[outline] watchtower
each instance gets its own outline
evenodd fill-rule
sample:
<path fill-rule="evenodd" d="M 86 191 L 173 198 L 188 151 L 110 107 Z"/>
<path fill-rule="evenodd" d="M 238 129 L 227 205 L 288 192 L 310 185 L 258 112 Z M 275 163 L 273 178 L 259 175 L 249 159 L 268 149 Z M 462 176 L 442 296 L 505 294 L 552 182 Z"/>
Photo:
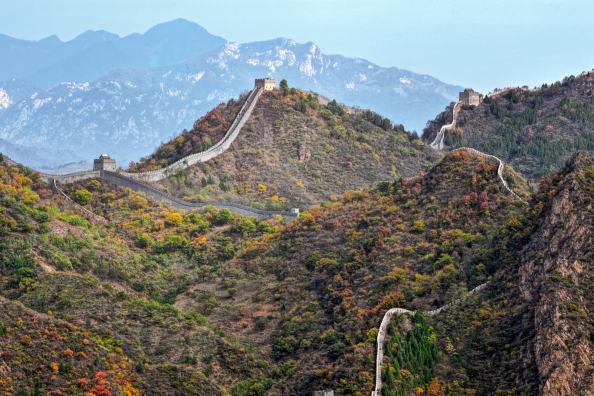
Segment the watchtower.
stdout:
<path fill-rule="evenodd" d="M 255 86 L 256 88 L 263 87 L 265 91 L 272 90 L 276 89 L 276 80 L 274 79 L 268 78 L 264 78 L 262 79 L 255 79 Z"/>
<path fill-rule="evenodd" d="M 459 94 L 459 102 L 466 105 L 474 105 L 476 106 L 482 103 L 483 97 L 483 95 L 477 92 L 470 88 L 468 88 L 461 92 Z"/>
<path fill-rule="evenodd" d="M 116 161 L 115 159 L 111 159 L 109 155 L 107 154 L 101 154 L 101 155 L 98 159 L 94 159 L 94 163 L 93 170 L 101 170 L 116 171 Z"/>

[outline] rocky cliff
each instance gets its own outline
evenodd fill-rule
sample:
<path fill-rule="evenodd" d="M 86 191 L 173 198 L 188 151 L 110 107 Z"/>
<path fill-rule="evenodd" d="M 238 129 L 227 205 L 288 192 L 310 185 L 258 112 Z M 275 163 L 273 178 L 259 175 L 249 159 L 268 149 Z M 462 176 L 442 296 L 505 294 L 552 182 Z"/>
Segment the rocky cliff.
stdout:
<path fill-rule="evenodd" d="M 536 205 L 533 210 L 542 212 L 539 225 L 534 232 L 531 240 L 522 250 L 517 260 L 518 270 L 518 287 L 522 298 L 531 302 L 534 308 L 534 333 L 531 342 L 531 352 L 522 357 L 525 361 L 534 362 L 538 369 L 539 378 L 538 385 L 540 394 L 549 396 L 580 395 L 594 395 L 594 383 L 593 346 L 591 341 L 593 304 L 592 287 L 594 276 L 592 265 L 592 243 L 593 237 L 592 208 L 594 193 L 594 160 L 583 153 L 576 153 L 563 171 L 553 179 L 551 185 L 547 185 L 547 200 Z"/>

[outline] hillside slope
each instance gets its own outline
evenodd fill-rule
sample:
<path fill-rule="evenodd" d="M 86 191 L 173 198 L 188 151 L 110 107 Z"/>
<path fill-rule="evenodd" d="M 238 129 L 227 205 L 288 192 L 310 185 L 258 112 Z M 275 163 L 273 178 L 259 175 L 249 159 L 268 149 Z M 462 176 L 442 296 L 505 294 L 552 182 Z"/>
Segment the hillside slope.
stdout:
<path fill-rule="evenodd" d="M 181 198 L 210 201 L 229 200 L 246 204 L 268 204 L 268 208 L 285 207 L 308 208 L 322 201 L 336 201 L 345 191 L 373 185 L 379 182 L 418 175 L 420 171 L 426 171 L 440 158 L 439 154 L 404 130 L 402 125 L 391 125 L 390 121 L 369 112 L 348 114 L 333 102 L 326 106 L 319 104 L 315 96 L 305 96 L 298 92 L 284 96 L 280 90 L 264 93 L 231 148 L 207 163 L 191 166 L 160 184 L 169 189 L 171 193 Z M 156 152 L 132 168 L 139 171 L 146 171 L 175 162 L 192 153 L 200 151 L 221 139 L 244 101 L 244 96 L 239 101 L 221 105 L 197 121 L 193 129 L 162 145 Z"/>
<path fill-rule="evenodd" d="M 54 316 L 110 338 L 103 343 L 119 349 L 138 367 L 169 367 L 167 373 L 183 371 L 202 378 L 200 372 L 232 395 L 294 394 L 309 395 L 315 390 L 331 388 L 338 394 L 369 394 L 373 386 L 375 335 L 384 310 L 397 306 L 419 310 L 448 303 L 489 278 L 499 268 L 483 259 L 502 226 L 526 213 L 525 204 L 512 201 L 497 175 L 497 164 L 475 158 L 463 152 L 450 155 L 421 177 L 380 184 L 378 188 L 346 192 L 339 202 L 317 207 L 290 224 L 280 219 L 259 222 L 209 207 L 202 213 L 182 213 L 101 180 L 71 185 L 63 189 L 71 197 L 108 220 L 106 224 L 90 224 L 60 196 L 54 195 L 26 168 L 1 167 L 3 208 L 1 283 L 3 295 L 37 311 L 51 311 Z M 451 331 L 444 327 L 430 341 L 408 332 L 410 322 L 404 317 L 394 330 L 411 343 L 399 362 L 404 380 L 397 378 L 403 391 L 445 385 L 451 394 L 460 395 L 486 388 L 445 352 L 429 360 L 417 355 L 424 347 L 447 352 Z M 527 187 L 519 175 L 506 168 L 519 194 Z M 181 393 L 191 381 L 168 377 L 172 388 Z M 439 323 L 417 317 L 421 336 Z M 43 384 L 49 392 L 57 387 L 44 379 Z"/>
<path fill-rule="evenodd" d="M 594 73 L 590 72 L 577 77 L 571 76 L 549 86 L 545 85 L 535 90 L 520 88 L 509 90 L 498 94 L 492 98 L 487 97 L 480 106 L 463 106 L 459 113 L 456 131 L 447 131 L 445 139 L 446 148 L 472 147 L 484 152 L 498 156 L 528 177 L 535 180 L 553 171 L 560 169 L 575 150 L 585 150 L 594 154 L 594 98 L 592 94 L 594 86 Z M 423 134 L 423 140 L 432 141 L 442 125 L 452 122 L 452 110 L 451 106 L 429 123 Z"/>

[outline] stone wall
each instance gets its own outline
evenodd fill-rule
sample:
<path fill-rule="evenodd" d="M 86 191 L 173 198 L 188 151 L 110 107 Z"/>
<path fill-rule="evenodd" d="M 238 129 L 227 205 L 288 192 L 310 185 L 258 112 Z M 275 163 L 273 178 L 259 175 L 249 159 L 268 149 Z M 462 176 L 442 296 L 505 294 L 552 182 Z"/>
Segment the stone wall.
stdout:
<path fill-rule="evenodd" d="M 73 183 L 84 180 L 91 179 L 95 179 L 100 177 L 101 171 L 97 170 L 90 170 L 92 171 L 78 172 L 69 174 L 55 175 L 41 173 L 41 179 L 46 183 L 50 183 L 54 180 L 60 183 L 65 184 Z"/>
<path fill-rule="evenodd" d="M 127 188 L 144 193 L 149 196 L 158 201 L 165 201 L 166 204 L 181 210 L 190 211 L 202 208 L 208 205 L 212 205 L 220 209 L 227 209 L 233 213 L 245 216 L 253 216 L 262 219 L 268 219 L 276 216 L 280 216 L 290 220 L 297 218 L 299 214 L 298 209 L 290 212 L 278 211 L 265 211 L 229 202 L 213 202 L 191 203 L 172 196 L 163 191 L 143 182 L 137 180 L 115 172 L 103 171 L 101 177 L 121 186 Z"/>
<path fill-rule="evenodd" d="M 330 102 L 332 102 L 333 101 L 324 96 L 319 94 L 312 91 L 308 91 L 297 88 L 296 89 L 301 92 L 306 96 L 310 94 L 313 96 L 317 97 L 319 105 L 326 105 Z M 364 112 L 366 110 L 364 110 L 354 107 L 344 105 L 340 105 L 345 111 L 347 113 L 351 115 L 352 114 L 360 114 Z M 374 113 L 375 115 L 375 112 L 371 112 Z"/>
<path fill-rule="evenodd" d="M 56 193 L 61 195 L 65 197 L 68 202 L 77 209 L 81 211 L 91 220 L 100 222 L 107 223 L 106 219 L 93 213 L 82 206 L 75 202 L 62 191 L 57 185 L 55 179 L 52 183 L 52 190 Z"/>
<path fill-rule="evenodd" d="M 58 183 L 72 183 L 76 182 L 80 180 L 93 179 L 100 177 L 100 171 L 96 170 L 89 171 L 79 172 L 67 174 L 55 175 L 50 174 L 40 173 L 41 178 L 44 182 L 49 184 L 53 183 L 54 178 Z M 4 160 L 7 164 L 11 166 L 16 166 L 20 164 L 7 156 L 3 155 Z"/>
<path fill-rule="evenodd" d="M 416 311 L 407 310 L 402 308 L 392 308 L 386 312 L 378 329 L 377 342 L 376 367 L 376 372 L 375 387 L 371 394 L 373 396 L 382 396 L 382 386 L 381 373 L 383 357 L 383 346 L 390 321 L 395 316 L 406 314 L 413 316 L 415 315 Z M 433 316 L 438 314 L 443 311 L 461 304 L 463 300 L 485 288 L 488 285 L 485 283 L 478 286 L 469 292 L 461 299 L 456 300 L 436 310 L 428 311 L 423 314 L 426 316 Z"/>
<path fill-rule="evenodd" d="M 228 149 L 238 135 L 245 123 L 248 119 L 260 96 L 264 92 L 263 88 L 259 88 L 253 90 L 248 97 L 246 104 L 240 111 L 226 134 L 222 140 L 209 149 L 203 152 L 190 155 L 170 165 L 166 168 L 148 172 L 136 173 L 131 173 L 121 172 L 121 174 L 141 181 L 150 182 L 158 181 L 173 175 L 176 169 L 180 167 L 184 169 L 189 166 L 193 165 L 200 162 L 204 162 L 216 157 Z"/>

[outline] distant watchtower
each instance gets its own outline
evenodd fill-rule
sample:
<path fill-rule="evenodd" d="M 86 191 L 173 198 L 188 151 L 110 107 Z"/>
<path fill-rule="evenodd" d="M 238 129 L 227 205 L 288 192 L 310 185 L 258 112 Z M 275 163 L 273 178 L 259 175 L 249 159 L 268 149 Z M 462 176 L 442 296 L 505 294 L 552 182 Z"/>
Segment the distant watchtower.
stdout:
<path fill-rule="evenodd" d="M 466 105 L 474 105 L 476 106 L 483 102 L 483 95 L 476 92 L 472 89 L 471 88 L 467 88 L 462 92 L 459 93 L 459 102 Z"/>
<path fill-rule="evenodd" d="M 255 79 L 255 86 L 256 88 L 263 87 L 265 91 L 272 90 L 276 88 L 276 80 L 274 79 L 268 78 L 264 78 L 262 79 Z"/>
<path fill-rule="evenodd" d="M 102 154 L 98 159 L 94 159 L 94 163 L 93 170 L 101 170 L 116 171 L 116 161 L 115 159 L 111 159 L 109 155 L 107 154 Z"/>

